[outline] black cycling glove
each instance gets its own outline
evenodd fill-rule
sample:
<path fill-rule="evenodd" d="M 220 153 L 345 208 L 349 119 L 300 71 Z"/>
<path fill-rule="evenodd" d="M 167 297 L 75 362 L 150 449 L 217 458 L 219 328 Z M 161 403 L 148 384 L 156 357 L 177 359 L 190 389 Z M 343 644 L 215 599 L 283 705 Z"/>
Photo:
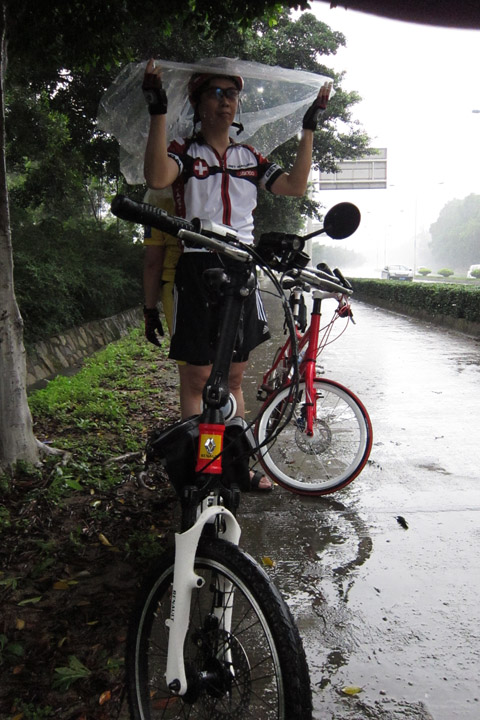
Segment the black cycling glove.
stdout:
<path fill-rule="evenodd" d="M 166 115 L 168 104 L 166 92 L 163 88 L 160 76 L 154 73 L 145 73 L 142 85 L 142 90 L 147 103 L 150 115 Z"/>
<path fill-rule="evenodd" d="M 151 343 L 160 347 L 161 345 L 156 333 L 163 337 L 164 333 L 157 308 L 148 308 L 144 307 L 143 309 L 145 325 L 145 337 Z"/>
<path fill-rule="evenodd" d="M 327 107 L 328 102 L 331 90 L 331 84 L 327 82 L 321 88 L 317 97 L 305 114 L 303 119 L 302 128 L 314 131 L 317 129 L 317 123 L 320 117 L 324 112 Z"/>

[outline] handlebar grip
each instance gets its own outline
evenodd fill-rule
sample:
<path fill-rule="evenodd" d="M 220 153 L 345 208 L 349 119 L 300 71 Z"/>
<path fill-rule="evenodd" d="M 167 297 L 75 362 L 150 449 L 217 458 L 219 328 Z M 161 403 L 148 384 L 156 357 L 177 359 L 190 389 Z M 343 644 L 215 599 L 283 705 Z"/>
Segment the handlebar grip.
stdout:
<path fill-rule="evenodd" d="M 333 273 L 340 281 L 344 286 L 346 288 L 353 291 L 353 287 L 350 282 L 346 279 L 338 268 L 334 268 Z"/>
<path fill-rule="evenodd" d="M 333 278 L 334 278 L 334 274 L 330 267 L 325 263 L 321 262 L 316 265 L 317 269 L 329 275 Z"/>
<path fill-rule="evenodd" d="M 182 218 L 170 215 L 164 210 L 146 203 L 137 202 L 121 194 L 115 196 L 111 204 L 111 212 L 117 217 L 121 219 L 139 224 L 151 226 L 177 237 L 179 230 L 184 230 L 195 231 L 195 226 L 190 222 Z"/>

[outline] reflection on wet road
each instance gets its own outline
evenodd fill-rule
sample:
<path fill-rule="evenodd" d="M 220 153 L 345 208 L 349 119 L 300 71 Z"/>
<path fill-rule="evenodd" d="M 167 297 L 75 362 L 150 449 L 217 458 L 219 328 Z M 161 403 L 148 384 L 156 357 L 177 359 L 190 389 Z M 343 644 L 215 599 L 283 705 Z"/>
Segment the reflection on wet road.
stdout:
<path fill-rule="evenodd" d="M 312 678 L 315 720 L 478 720 L 480 714 L 478 671 L 480 664 L 480 575 L 478 571 L 479 525 L 480 410 L 478 400 L 480 373 L 480 343 L 476 340 L 355 302 L 356 323 L 322 357 L 325 375 L 350 387 L 366 405 L 373 423 L 374 443 L 368 466 L 350 486 L 336 494 L 315 499 L 300 498 L 278 487 L 270 494 L 245 496 L 241 510 L 242 546 L 257 558 L 267 555 L 276 563 L 271 571 L 297 618 L 306 647 Z M 255 389 L 265 363 L 258 352 L 245 381 L 247 404 L 252 416 L 256 408 Z M 352 697 L 341 692 L 348 685 L 363 689 Z M 407 529 L 397 521 L 398 515 L 406 519 Z M 269 342 L 268 358 L 277 343 Z"/>

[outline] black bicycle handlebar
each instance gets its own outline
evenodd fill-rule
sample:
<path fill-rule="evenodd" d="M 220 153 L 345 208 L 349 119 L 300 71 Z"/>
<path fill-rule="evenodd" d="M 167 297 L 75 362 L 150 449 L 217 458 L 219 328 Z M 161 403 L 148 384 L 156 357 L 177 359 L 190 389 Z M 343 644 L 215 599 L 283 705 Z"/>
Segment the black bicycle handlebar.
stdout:
<path fill-rule="evenodd" d="M 246 263 L 253 260 L 250 253 L 237 245 L 233 245 L 218 237 L 209 237 L 199 233 L 183 229 L 178 232 L 178 237 L 182 240 L 189 246 L 200 246 L 224 255 L 238 261 Z"/>
<path fill-rule="evenodd" d="M 117 217 L 124 220 L 144 225 L 148 225 L 177 237 L 180 230 L 188 230 L 193 232 L 197 229 L 193 223 L 181 218 L 169 215 L 166 211 L 146 203 L 137 202 L 121 194 L 115 196 L 111 204 L 111 212 Z"/>
<path fill-rule="evenodd" d="M 168 233 L 182 240 L 187 244 L 207 248 L 242 262 L 252 261 L 252 256 L 246 247 L 231 243 L 236 239 L 236 231 L 226 226 L 217 225 L 197 219 L 189 221 L 179 217 L 170 215 L 164 210 L 143 202 L 137 202 L 119 193 L 111 202 L 111 211 L 115 216 L 127 221 L 150 226 Z M 311 268 L 303 270 L 303 267 L 309 259 L 303 251 L 303 240 L 298 236 L 281 233 L 269 233 L 261 237 L 267 240 L 263 247 L 269 258 L 263 257 L 257 245 L 257 254 L 275 269 L 287 270 L 291 277 L 298 278 L 323 291 L 333 293 L 352 294 L 351 285 L 340 275 L 325 266 L 325 270 Z M 294 268 L 284 267 L 290 263 L 294 264 Z M 300 266 L 295 267 L 295 258 Z"/>
<path fill-rule="evenodd" d="M 322 262 L 317 264 L 316 268 L 330 275 L 334 281 L 338 281 L 347 289 L 353 291 L 353 287 L 350 282 L 346 279 L 342 273 L 339 268 L 334 268 L 332 271 L 326 263 Z"/>
<path fill-rule="evenodd" d="M 353 290 L 348 282 L 349 287 L 343 284 L 339 284 L 339 279 L 334 273 L 328 274 L 324 271 L 313 268 L 305 268 L 303 269 L 295 269 L 288 272 L 288 275 L 324 292 L 336 295 L 340 294 L 349 296 L 353 294 Z"/>
<path fill-rule="evenodd" d="M 332 271 L 344 286 L 345 288 L 353 291 L 353 287 L 349 281 L 349 280 L 345 278 L 341 271 L 337 268 L 336 268 Z"/>
<path fill-rule="evenodd" d="M 242 262 L 253 261 L 252 254 L 235 242 L 237 238 L 237 232 L 232 228 L 196 218 L 191 221 L 175 216 L 170 215 L 164 210 L 146 203 L 134 201 L 123 195 L 116 195 L 111 204 L 111 210 L 113 214 L 121 219 L 140 224 L 150 226 L 168 233 L 184 241 L 186 245 L 207 248 Z M 292 264 L 293 258 L 302 256 L 301 265 L 308 263 L 309 257 L 299 251 L 303 246 L 303 242 L 298 236 L 278 234 L 276 248 L 272 248 L 268 258 L 257 252 L 262 260 L 276 269 L 288 256 Z"/>

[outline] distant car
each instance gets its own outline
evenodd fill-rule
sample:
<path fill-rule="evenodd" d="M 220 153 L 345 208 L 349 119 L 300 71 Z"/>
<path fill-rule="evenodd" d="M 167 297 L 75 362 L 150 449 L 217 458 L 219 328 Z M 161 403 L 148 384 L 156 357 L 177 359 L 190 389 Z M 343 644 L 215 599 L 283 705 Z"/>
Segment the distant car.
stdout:
<path fill-rule="evenodd" d="M 480 264 L 475 264 L 470 266 L 469 271 L 468 269 L 467 277 L 472 279 L 474 278 L 478 279 L 478 275 L 473 275 L 474 270 L 475 271 L 480 272 Z"/>
<path fill-rule="evenodd" d="M 385 266 L 381 272 L 381 278 L 389 280 L 391 279 L 398 280 L 413 281 L 413 270 L 403 265 L 389 265 Z"/>

